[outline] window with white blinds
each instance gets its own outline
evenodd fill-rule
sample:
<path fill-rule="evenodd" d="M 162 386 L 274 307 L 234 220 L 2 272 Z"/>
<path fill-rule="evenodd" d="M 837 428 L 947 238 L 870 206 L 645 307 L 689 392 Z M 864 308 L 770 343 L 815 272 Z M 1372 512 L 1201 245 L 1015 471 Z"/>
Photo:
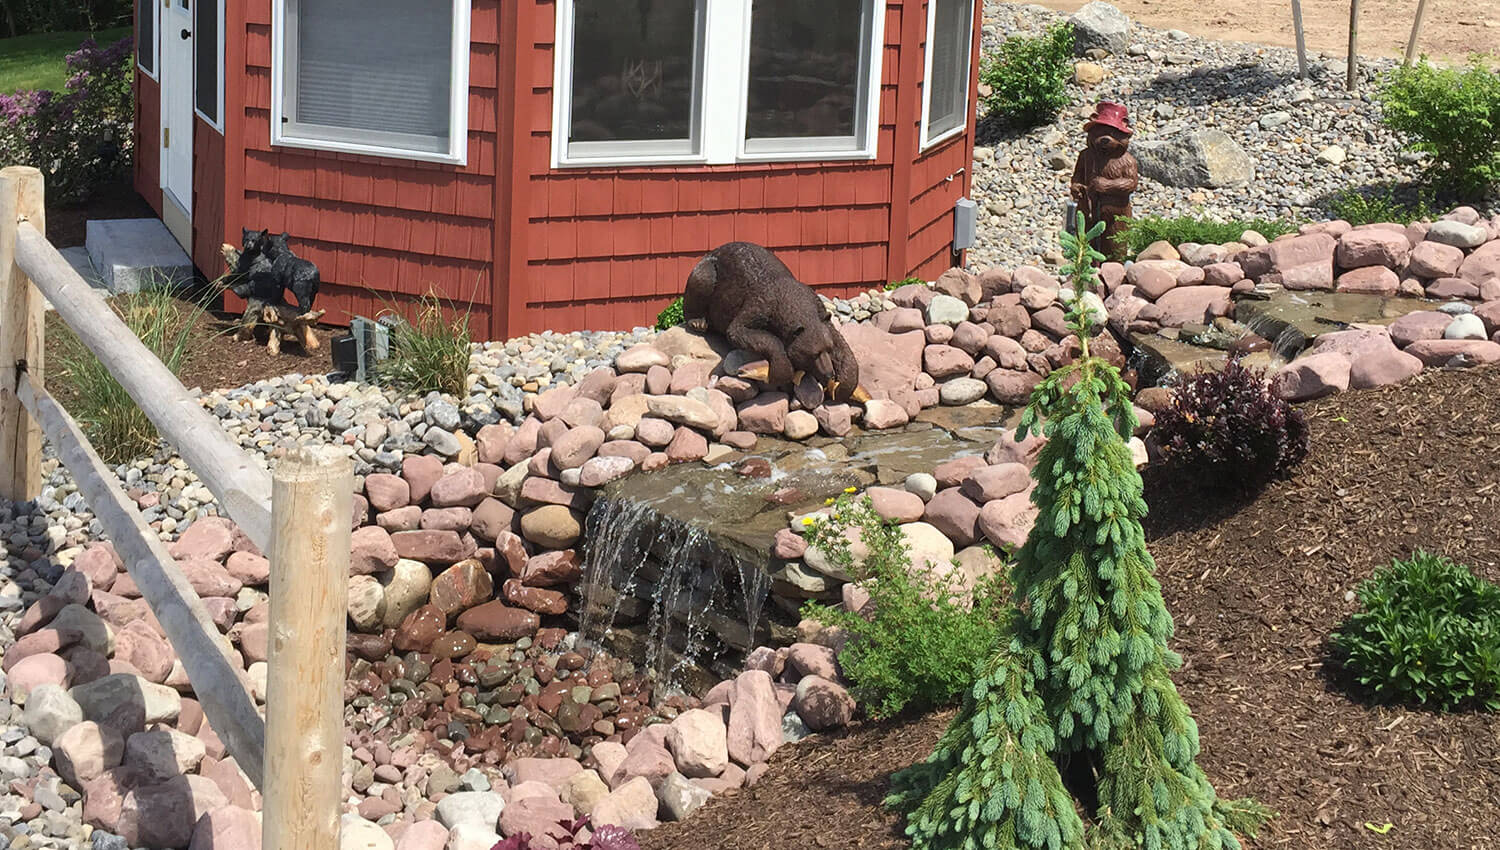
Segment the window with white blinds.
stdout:
<path fill-rule="evenodd" d="M 273 66 L 273 143 L 435 161 L 462 163 L 466 155 L 468 28 L 470 9 L 468 0 L 416 2 L 409 0 L 279 0 L 276 27 L 278 61 Z"/>
<path fill-rule="evenodd" d="M 956 134 L 966 126 L 974 11 L 973 0 L 929 0 L 929 21 L 927 41 L 927 69 L 924 104 L 923 145 L 929 146 Z"/>

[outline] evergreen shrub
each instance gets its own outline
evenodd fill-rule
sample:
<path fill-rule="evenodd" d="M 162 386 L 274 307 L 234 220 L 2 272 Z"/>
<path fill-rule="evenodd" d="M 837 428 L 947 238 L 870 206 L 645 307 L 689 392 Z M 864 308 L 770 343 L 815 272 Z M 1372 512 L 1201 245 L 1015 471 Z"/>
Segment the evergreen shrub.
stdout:
<path fill-rule="evenodd" d="M 1197 763 L 1198 729 L 1169 676 L 1181 659 L 1166 646 L 1173 630 L 1139 522 L 1147 507 L 1126 440 L 1136 424 L 1129 389 L 1115 368 L 1089 353 L 1085 342 L 1080 360 L 1051 374 L 1035 388 L 1016 438 L 1041 430 L 1048 438 L 1038 457 L 1032 498 L 1040 513 L 1012 569 L 1013 600 L 990 658 L 982 665 L 961 709 L 927 761 L 895 775 L 888 803 L 905 812 L 913 850 L 1126 850 L 1226 850 L 1240 847 L 1236 834 L 1251 834 L 1270 813 L 1252 801 L 1221 801 Z M 1103 259 L 1087 242 L 1102 233 L 1102 224 L 1082 237 L 1062 236 L 1074 293 L 1088 292 L 1097 281 L 1092 264 Z M 1068 321 L 1080 340 L 1091 339 L 1094 321 L 1080 295 L 1069 304 Z M 1074 790 L 1081 799 L 1098 800 L 1087 827 L 1076 810 Z M 1064 785 L 1060 765 L 1073 777 L 1090 776 L 1091 788 Z"/>
<path fill-rule="evenodd" d="M 1357 592 L 1362 610 L 1352 615 L 1334 635 L 1332 642 L 1355 679 L 1382 699 L 1407 702 L 1447 711 L 1473 706 L 1492 711 L 1500 710 L 1500 587 L 1479 577 L 1469 569 L 1446 558 L 1419 551 L 1408 560 L 1396 560 L 1359 585 Z"/>

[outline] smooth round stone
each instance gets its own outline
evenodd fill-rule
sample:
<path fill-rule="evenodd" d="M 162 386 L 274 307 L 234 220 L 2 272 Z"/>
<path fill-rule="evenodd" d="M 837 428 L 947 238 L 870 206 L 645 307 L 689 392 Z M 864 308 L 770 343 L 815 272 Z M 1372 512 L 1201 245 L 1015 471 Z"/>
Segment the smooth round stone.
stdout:
<path fill-rule="evenodd" d="M 459 658 L 467 655 L 475 649 L 477 643 L 474 637 L 463 631 L 451 631 L 439 636 L 433 643 L 430 650 L 431 654 L 437 659 L 454 658 Z"/>
<path fill-rule="evenodd" d="M 988 388 L 984 381 L 968 377 L 960 377 L 948 381 L 942 384 L 939 389 L 939 397 L 941 404 L 949 406 L 959 406 L 972 403 L 984 397 Z"/>

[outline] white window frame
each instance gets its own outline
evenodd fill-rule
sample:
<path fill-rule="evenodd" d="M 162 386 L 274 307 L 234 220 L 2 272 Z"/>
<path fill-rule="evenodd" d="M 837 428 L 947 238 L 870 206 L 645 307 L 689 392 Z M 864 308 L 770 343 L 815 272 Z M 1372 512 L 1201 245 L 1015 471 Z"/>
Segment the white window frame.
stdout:
<path fill-rule="evenodd" d="M 958 125 L 934 137 L 929 135 L 930 130 L 933 60 L 933 43 L 936 32 L 937 18 L 937 0 L 928 0 L 927 37 L 925 47 L 925 64 L 922 106 L 922 140 L 921 150 L 926 150 L 965 132 L 968 128 L 969 114 L 970 80 L 972 76 L 975 0 L 969 0 L 968 33 L 964 50 L 966 60 L 963 64 L 968 71 L 961 83 L 963 94 L 962 119 Z"/>
<path fill-rule="evenodd" d="M 218 19 L 216 52 L 217 56 L 217 109 L 218 121 L 211 120 L 198 108 L 197 73 L 198 50 L 202 46 L 194 34 L 193 76 L 194 80 L 194 113 L 200 119 L 220 133 L 224 133 L 225 81 L 226 70 L 225 63 L 225 0 L 195 0 L 200 4 L 207 2 L 215 2 Z"/>
<path fill-rule="evenodd" d="M 716 165 L 763 162 L 870 160 L 878 158 L 881 82 L 886 11 L 886 0 L 864 0 L 867 9 L 862 25 L 865 52 L 861 62 L 867 85 L 859 94 L 865 120 L 856 130 L 854 148 L 836 146 L 846 137 L 746 140 L 752 0 L 699 0 L 699 45 L 697 50 L 695 90 L 698 94 L 693 132 L 696 147 L 690 153 L 651 151 L 653 143 L 628 141 L 587 143 L 586 153 L 570 152 L 574 0 L 557 0 L 553 101 L 552 168 L 575 168 L 650 165 Z"/>
<path fill-rule="evenodd" d="M 299 148 L 418 161 L 434 162 L 463 166 L 467 165 L 468 137 L 470 29 L 471 0 L 452 0 L 453 16 L 450 61 L 450 109 L 449 150 L 445 152 L 426 151 L 386 144 L 375 144 L 288 133 L 284 123 L 284 99 L 287 68 L 286 5 L 296 0 L 273 0 L 271 111 L 271 142 L 273 146 Z"/>
<path fill-rule="evenodd" d="M 160 42 L 161 8 L 163 4 L 153 0 L 144 0 L 145 5 L 151 9 L 152 19 L 152 42 L 150 46 L 152 61 L 152 69 L 148 70 L 140 64 L 139 55 L 139 43 L 136 47 L 135 56 L 136 68 L 143 74 L 154 81 L 159 81 L 159 69 L 161 58 L 159 46 Z"/>

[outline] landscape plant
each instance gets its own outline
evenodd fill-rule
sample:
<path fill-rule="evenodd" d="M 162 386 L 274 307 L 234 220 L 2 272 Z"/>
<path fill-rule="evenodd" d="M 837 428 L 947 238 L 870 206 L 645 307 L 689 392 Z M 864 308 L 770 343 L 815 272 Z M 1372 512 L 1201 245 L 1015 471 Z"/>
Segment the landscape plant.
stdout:
<path fill-rule="evenodd" d="M 880 517 L 868 496 L 856 499 L 847 494 L 837 499 L 824 519 L 809 518 L 805 532 L 808 543 L 867 590 L 871 597 L 866 614 L 810 601 L 804 608 L 803 617 L 843 630 L 850 638 L 839 653 L 839 662 L 860 705 L 874 718 L 890 717 L 908 708 L 928 708 L 957 702 L 970 685 L 976 664 L 982 661 L 995 637 L 1007 601 L 1000 576 L 982 577 L 968 588 L 958 567 L 914 568 L 900 525 Z M 858 559 L 855 555 L 851 532 L 860 542 Z"/>
<path fill-rule="evenodd" d="M 1470 569 L 1444 557 L 1419 551 L 1406 560 L 1396 560 L 1360 584 L 1357 594 L 1362 609 L 1349 617 L 1332 638 L 1332 644 L 1355 680 L 1383 700 L 1407 702 L 1450 712 L 1471 706 L 1500 712 L 1500 587 L 1475 575 Z"/>
<path fill-rule="evenodd" d="M 655 327 L 660 332 L 682 324 L 685 320 L 683 309 L 683 297 L 678 297 L 658 314 Z"/>
<path fill-rule="evenodd" d="M 75 202 L 86 198 L 102 184 L 114 181 L 130 165 L 133 147 L 132 58 L 133 39 L 126 37 L 102 49 L 90 39 L 65 58 L 69 75 L 61 91 L 27 90 L 0 96 L 0 163 L 35 166 L 44 172 L 49 198 Z"/>
<path fill-rule="evenodd" d="M 1220 371 L 1201 371 L 1185 376 L 1172 388 L 1171 403 L 1157 414 L 1152 433 L 1168 464 L 1187 479 L 1208 487 L 1253 492 L 1275 479 L 1288 477 L 1309 453 L 1308 429 L 1302 412 L 1273 393 L 1265 371 L 1244 366 L 1239 358 L 1231 358 Z"/>
<path fill-rule="evenodd" d="M 980 80 L 991 91 L 983 100 L 988 114 L 1014 126 L 1031 127 L 1052 121 L 1071 100 L 1066 87 L 1073 74 L 1074 31 L 1070 24 L 1061 21 L 1035 36 L 1017 35 L 1007 38 L 996 51 L 985 55 L 981 63 Z"/>
<path fill-rule="evenodd" d="M 430 292 L 418 299 L 413 319 L 397 321 L 391 329 L 390 356 L 379 364 L 377 380 L 407 394 L 421 396 L 435 391 L 460 398 L 467 394 L 467 382 L 472 347 L 471 312 L 447 305 L 434 293 Z"/>
<path fill-rule="evenodd" d="M 1255 219 L 1220 222 L 1200 216 L 1167 217 L 1150 215 L 1126 220 L 1125 238 L 1129 255 L 1133 257 L 1157 241 L 1164 241 L 1174 246 L 1189 243 L 1204 245 L 1237 242 L 1247 230 L 1253 230 L 1269 240 L 1297 230 L 1297 225 L 1291 221 Z"/>
<path fill-rule="evenodd" d="M 887 291 L 892 291 L 908 285 L 919 284 L 925 285 L 926 281 L 921 278 L 913 276 L 904 279 L 891 281 L 886 284 L 884 288 Z"/>
<path fill-rule="evenodd" d="M 1407 223 L 1435 217 L 1430 205 L 1431 195 L 1426 191 L 1419 191 L 1413 200 L 1402 200 L 1394 186 L 1387 186 L 1382 190 L 1378 189 L 1361 191 L 1345 190 L 1330 200 L 1329 209 L 1332 219 L 1343 220 L 1354 226 L 1378 223 Z"/>
<path fill-rule="evenodd" d="M 1035 465 L 1037 519 L 1010 572 L 1014 595 L 989 658 L 980 667 L 963 705 L 927 761 L 895 775 L 889 803 L 907 814 L 906 832 L 916 850 L 959 848 L 966 850 L 1061 850 L 1145 848 L 1149 850 L 1221 850 L 1240 846 L 1235 833 L 1250 834 L 1270 813 L 1252 801 L 1221 801 L 1197 763 L 1198 729 L 1169 676 L 1181 659 L 1166 646 L 1173 629 L 1139 523 L 1147 508 L 1126 440 L 1136 424 L 1129 387 L 1111 364 L 1090 354 L 1084 341 L 1080 359 L 1048 376 L 1035 388 L 1017 431 L 1017 440 L 1037 431 L 1048 437 Z M 1097 281 L 1092 264 L 1104 258 L 1088 245 L 1103 229 L 1100 224 L 1082 237 L 1062 236 L 1074 293 L 1088 292 Z M 1068 303 L 1067 320 L 1080 340 L 1090 340 L 1096 327 L 1081 294 Z M 1076 810 L 1075 796 L 1095 802 L 1087 827 Z"/>
<path fill-rule="evenodd" d="M 1439 188 L 1465 199 L 1481 199 L 1500 179 L 1500 73 L 1488 69 L 1477 55 L 1464 67 L 1442 67 L 1423 61 L 1392 69 L 1382 77 L 1377 96 L 1381 104 L 1384 124 L 1409 138 L 1408 148 L 1432 156 L 1425 176 Z"/>
<path fill-rule="evenodd" d="M 66 335 L 61 347 L 59 383 L 66 382 L 71 393 L 70 410 L 103 461 L 117 465 L 153 452 L 160 438 L 152 422 L 94 354 L 71 334 Z M 166 280 L 149 280 L 141 291 L 121 296 L 111 305 L 130 330 L 174 374 L 178 373 L 191 356 L 192 331 L 205 309 L 202 304 L 180 302 Z"/>

